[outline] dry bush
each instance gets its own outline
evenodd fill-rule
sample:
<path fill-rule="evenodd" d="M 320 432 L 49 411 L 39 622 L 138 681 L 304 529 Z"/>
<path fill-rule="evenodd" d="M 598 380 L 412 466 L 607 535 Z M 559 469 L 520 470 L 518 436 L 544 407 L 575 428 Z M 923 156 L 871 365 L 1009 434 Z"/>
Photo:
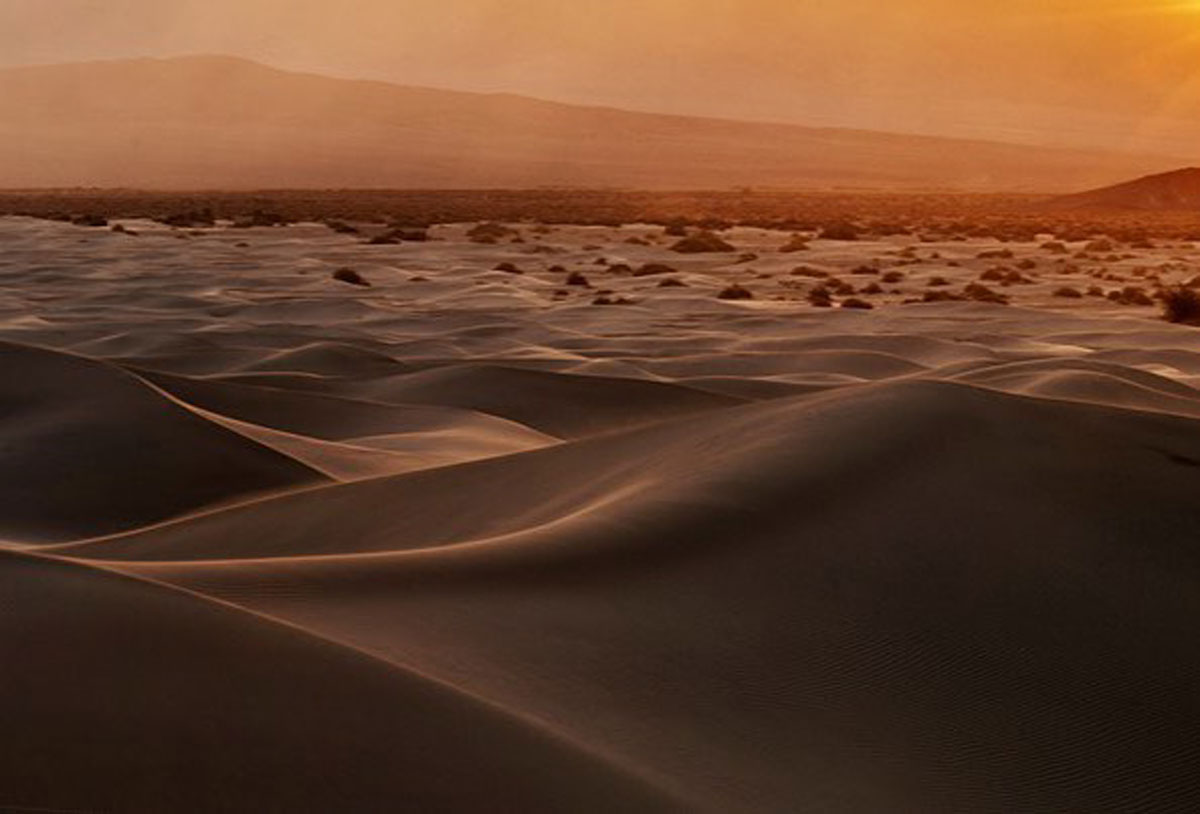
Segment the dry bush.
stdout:
<path fill-rule="evenodd" d="M 735 247 L 710 231 L 701 231 L 680 240 L 669 248 L 674 252 L 687 254 L 710 253 L 723 253 L 736 251 Z"/>
<path fill-rule="evenodd" d="M 832 299 L 830 291 L 822 286 L 817 286 L 809 292 L 807 299 L 810 304 L 816 307 L 831 307 L 832 303 Z"/>
<path fill-rule="evenodd" d="M 1161 295 L 1162 313 L 1163 319 L 1169 322 L 1192 325 L 1200 325 L 1200 294 L 1190 288 L 1183 286 L 1175 286 L 1164 290 Z"/>
<path fill-rule="evenodd" d="M 794 276 L 800 276 L 809 277 L 817 279 L 825 279 L 830 277 L 830 273 L 807 266 L 801 266 L 794 269 L 789 273 Z"/>
<path fill-rule="evenodd" d="M 855 241 L 859 239 L 859 234 L 857 229 L 852 223 L 846 222 L 839 222 L 830 224 L 824 227 L 820 233 L 820 237 L 825 240 L 848 241 Z"/>
<path fill-rule="evenodd" d="M 727 300 L 750 300 L 754 299 L 754 294 L 749 290 L 740 285 L 735 283 L 728 286 L 720 291 L 717 295 L 718 299 Z"/>
<path fill-rule="evenodd" d="M 1149 306 L 1154 304 L 1143 288 L 1132 286 L 1127 286 L 1119 290 L 1113 290 L 1107 295 L 1109 300 L 1122 305 L 1139 306 Z"/>
<path fill-rule="evenodd" d="M 1008 305 L 1010 301 L 1008 297 L 993 290 L 979 283 L 970 283 L 964 289 L 964 296 L 972 301 L 983 302 L 1001 305 Z"/>
<path fill-rule="evenodd" d="M 646 263 L 632 273 L 634 277 L 641 277 L 674 273 L 676 269 L 668 265 L 659 263 Z"/>
<path fill-rule="evenodd" d="M 364 278 L 354 269 L 344 267 L 336 270 L 331 275 L 334 280 L 353 285 L 364 287 L 370 287 L 371 283 Z"/>

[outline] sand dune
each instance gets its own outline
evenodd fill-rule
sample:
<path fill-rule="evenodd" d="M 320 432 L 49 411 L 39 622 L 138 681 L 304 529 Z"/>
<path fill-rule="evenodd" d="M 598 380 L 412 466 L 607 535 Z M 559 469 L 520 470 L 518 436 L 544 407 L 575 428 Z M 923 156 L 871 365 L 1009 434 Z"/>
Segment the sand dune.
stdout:
<path fill-rule="evenodd" d="M 41 540 L 101 534 L 134 527 L 216 503 L 323 480 L 314 470 L 203 419 L 123 370 L 102 363 L 28 346 L 0 343 L 0 378 L 11 383 L 5 392 L 0 438 L 3 445 L 5 509 L 0 518 L 0 535 L 17 540 Z"/>
<path fill-rule="evenodd" d="M 8 609 L 0 621 L 6 645 L 5 689 L 19 703 L 5 706 L 3 807 L 37 804 L 34 810 L 125 811 L 276 811 L 383 810 L 394 805 L 421 810 L 470 810 L 488 806 L 501 786 L 507 805 L 526 810 L 677 810 L 680 806 L 648 781 L 550 730 L 466 693 L 295 628 L 191 595 L 92 569 L 0 551 L 0 577 Z"/>
<path fill-rule="evenodd" d="M 1200 332 L 1156 320 L 1155 307 L 1053 293 L 1081 275 L 1046 259 L 1040 242 L 813 239 L 805 260 L 849 281 L 865 262 L 906 275 L 869 298 L 874 310 L 812 307 L 806 298 L 819 281 L 790 274 L 798 261 L 774 250 L 789 236 L 750 228 L 725 233 L 742 253 L 687 259 L 685 288 L 622 272 L 618 264 L 677 260 L 651 226 L 519 228 L 526 243 L 470 244 L 463 224 L 435 227 L 431 242 L 378 248 L 316 226 L 179 232 L 137 221 L 138 239 L 64 224 L 0 218 L 4 287 L 0 294 L 0 453 L 8 499 L 0 507 L 0 638 L 5 656 L 0 808 L 100 811 L 1006 811 L 1191 812 L 1200 804 L 1197 632 L 1200 506 Z M 1113 289 L 1153 267 L 1164 285 L 1187 280 L 1200 249 L 1167 243 L 1090 261 Z M 931 289 L 961 292 L 995 264 L 983 255 L 1001 248 L 1037 263 L 1006 305 L 966 301 L 909 303 Z M 370 289 L 333 281 L 330 272 L 350 265 L 372 279 Z M 752 289 L 755 299 L 729 303 L 716 295 L 732 281 Z M 567 286 L 555 265 L 586 272 L 593 287 Z M 503 261 L 522 263 L 525 274 L 497 274 Z M 593 305 L 602 290 L 629 304 Z"/>

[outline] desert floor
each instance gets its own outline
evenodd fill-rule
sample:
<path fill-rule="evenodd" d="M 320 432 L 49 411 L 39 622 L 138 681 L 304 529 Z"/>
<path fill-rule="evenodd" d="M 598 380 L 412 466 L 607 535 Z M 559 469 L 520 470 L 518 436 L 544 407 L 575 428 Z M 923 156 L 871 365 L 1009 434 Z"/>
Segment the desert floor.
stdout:
<path fill-rule="evenodd" d="M 313 223 L 271 228 L 172 229 L 146 220 L 119 221 L 125 232 L 9 216 L 0 231 L 0 811 L 234 811 L 1193 812 L 1200 802 L 1200 330 L 1161 322 L 1153 291 L 1200 275 L 1200 249 L 1183 241 L 939 240 L 897 235 L 839 242 L 778 231 L 738 227 L 718 233 L 735 251 L 680 255 L 661 226 L 505 226 L 485 244 L 467 238 L 475 223 L 432 226 L 426 241 L 376 245 Z M 351 268 L 365 286 L 332 277 Z"/>

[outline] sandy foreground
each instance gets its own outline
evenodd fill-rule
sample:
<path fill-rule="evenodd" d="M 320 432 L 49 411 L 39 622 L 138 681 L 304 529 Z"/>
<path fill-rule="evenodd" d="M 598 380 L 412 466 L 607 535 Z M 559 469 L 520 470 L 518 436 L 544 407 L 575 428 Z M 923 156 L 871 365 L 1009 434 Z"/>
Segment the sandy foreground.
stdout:
<path fill-rule="evenodd" d="M 1182 244 L 1053 249 L 1033 243 L 812 240 L 806 250 L 781 253 L 789 234 L 745 228 L 721 233 L 736 253 L 676 255 L 658 226 L 516 228 L 523 242 L 469 243 L 466 224 L 433 227 L 430 242 L 373 246 L 321 226 L 183 231 L 127 220 L 135 235 L 6 217 L 0 235 L 0 811 L 450 811 L 1195 812 L 1200 799 L 1200 330 L 1160 322 L 1156 306 L 1118 304 L 1108 292 L 1196 276 L 1200 249 Z M 957 293 L 999 265 L 1023 277 L 983 283 L 1012 304 L 966 301 L 901 304 L 935 290 Z M 824 274 L 855 288 L 821 309 L 807 301 Z M 333 280 L 337 268 L 353 268 L 370 287 Z M 674 271 L 634 276 L 645 263 L 668 263 Z M 717 299 L 734 282 L 754 299 Z M 835 307 L 855 296 L 874 310 Z"/>

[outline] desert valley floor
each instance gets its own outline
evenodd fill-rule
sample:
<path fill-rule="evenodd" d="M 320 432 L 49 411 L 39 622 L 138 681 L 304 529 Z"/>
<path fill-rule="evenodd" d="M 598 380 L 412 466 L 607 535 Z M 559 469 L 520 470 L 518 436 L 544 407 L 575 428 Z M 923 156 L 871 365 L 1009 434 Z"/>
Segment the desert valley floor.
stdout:
<path fill-rule="evenodd" d="M 94 812 L 237 811 L 1196 812 L 1200 800 L 1200 329 L 1160 321 L 1151 283 L 1183 284 L 1200 274 L 1200 248 L 1185 242 L 921 240 L 901 235 L 841 241 L 740 226 L 718 234 L 734 251 L 680 255 L 659 226 L 436 225 L 425 240 L 376 245 L 322 226 L 174 229 L 144 220 L 120 221 L 123 232 L 10 216 L 0 220 L 0 810 Z"/>

